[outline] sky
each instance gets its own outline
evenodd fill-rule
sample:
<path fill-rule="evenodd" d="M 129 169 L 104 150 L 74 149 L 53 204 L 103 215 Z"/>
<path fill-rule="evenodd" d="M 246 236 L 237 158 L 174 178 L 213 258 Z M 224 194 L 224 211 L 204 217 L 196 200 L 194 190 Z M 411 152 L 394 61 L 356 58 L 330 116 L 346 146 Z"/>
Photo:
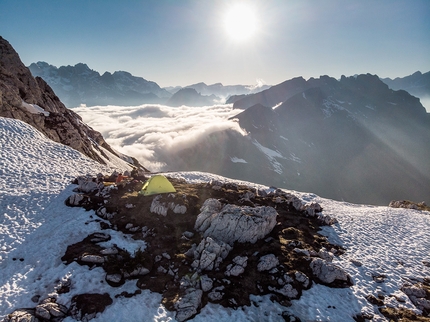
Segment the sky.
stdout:
<path fill-rule="evenodd" d="M 358 1 L 330 0 L 209 0 L 205 1 L 189 0 L 172 1 L 166 0 L 115 1 L 111 0 L 0 0 L 0 35 L 11 43 L 27 66 L 34 62 L 45 61 L 55 66 L 72 65 L 82 62 L 100 73 L 122 70 L 155 82 L 162 86 L 184 86 L 202 82 L 209 84 L 221 82 L 225 85 L 243 84 L 250 85 L 262 79 L 266 84 L 273 85 L 301 75 L 306 79 L 323 75 L 337 77 L 365 73 L 376 74 L 381 77 L 404 77 L 417 71 L 426 72 L 430 70 L 430 0 L 362 0 Z M 232 17 L 233 23 L 227 18 Z"/>

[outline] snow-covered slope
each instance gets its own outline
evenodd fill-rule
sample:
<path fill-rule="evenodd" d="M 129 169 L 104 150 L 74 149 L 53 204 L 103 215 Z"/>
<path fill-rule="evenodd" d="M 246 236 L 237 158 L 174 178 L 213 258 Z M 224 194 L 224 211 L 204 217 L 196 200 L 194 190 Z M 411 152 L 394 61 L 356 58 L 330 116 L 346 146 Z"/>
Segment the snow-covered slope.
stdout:
<path fill-rule="evenodd" d="M 64 202 L 75 186 L 68 184 L 74 176 L 113 170 L 102 166 L 70 148 L 50 141 L 27 124 L 17 120 L 0 118 L 0 320 L 17 308 L 34 307 L 38 298 L 45 298 L 51 293 L 58 297 L 56 301 L 67 306 L 74 295 L 92 291 L 96 288 L 99 293 L 109 293 L 115 301 L 92 321 L 140 321 L 144 318 L 151 321 L 174 321 L 174 315 L 161 304 L 161 295 L 145 291 L 129 299 L 114 296 L 124 291 L 133 293 L 137 288 L 133 281 L 114 289 L 99 279 L 103 272 L 101 268 L 89 269 L 74 263 L 65 266 L 60 259 L 69 244 L 78 241 L 100 228 L 93 218 L 93 212 L 78 208 L 65 207 Z M 430 213 L 411 210 L 356 205 L 324 199 L 313 194 L 293 192 L 307 202 L 318 202 L 324 207 L 324 212 L 338 219 L 338 225 L 324 228 L 323 232 L 333 242 L 342 244 L 346 249 L 346 253 L 334 261 L 353 277 L 354 286 L 344 289 L 333 289 L 317 284 L 303 294 L 299 300 L 293 300 L 289 311 L 304 321 L 353 321 L 352 316 L 362 312 L 374 316 L 373 321 L 387 321 L 376 308 L 364 298 L 369 295 L 383 295 L 385 304 L 395 307 L 406 307 L 418 312 L 407 296 L 399 289 L 407 282 L 414 283 L 430 276 L 430 233 Z M 232 310 L 210 303 L 192 321 L 278 321 L 285 308 L 265 297 L 252 296 L 253 306 Z M 113 242 L 132 251 L 146 246 L 143 242 L 127 239 L 120 233 L 111 231 Z M 191 172 L 170 174 L 193 182 L 206 181 L 213 178 L 222 181 L 228 179 L 206 173 Z M 71 276 L 77 277 L 69 293 L 59 294 L 53 293 L 55 287 Z M 69 317 L 63 321 L 75 321 Z M 377 277 L 385 276 L 382 281 Z"/>

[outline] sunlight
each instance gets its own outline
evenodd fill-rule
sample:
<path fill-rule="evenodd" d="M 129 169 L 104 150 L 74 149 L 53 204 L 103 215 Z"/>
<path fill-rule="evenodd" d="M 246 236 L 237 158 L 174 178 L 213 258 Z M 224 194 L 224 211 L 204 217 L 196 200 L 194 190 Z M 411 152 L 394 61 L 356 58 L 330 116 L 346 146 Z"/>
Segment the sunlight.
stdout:
<path fill-rule="evenodd" d="M 255 9 L 249 5 L 244 3 L 240 3 L 232 6 L 228 8 L 224 18 L 224 26 L 226 31 L 228 35 L 232 40 L 239 41 L 245 41 L 249 39 L 254 36 L 258 28 L 258 22 L 256 14 Z"/>

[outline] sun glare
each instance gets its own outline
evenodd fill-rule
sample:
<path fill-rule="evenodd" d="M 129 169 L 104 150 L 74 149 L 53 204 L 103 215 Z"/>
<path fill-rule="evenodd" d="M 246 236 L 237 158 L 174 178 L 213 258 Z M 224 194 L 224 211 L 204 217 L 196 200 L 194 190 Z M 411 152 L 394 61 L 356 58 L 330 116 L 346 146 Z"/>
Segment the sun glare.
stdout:
<path fill-rule="evenodd" d="M 229 8 L 226 13 L 224 21 L 224 26 L 227 33 L 229 37 L 236 41 L 244 41 L 249 39 L 256 33 L 257 29 L 257 19 L 255 11 L 252 7 L 243 3 L 237 4 Z"/>

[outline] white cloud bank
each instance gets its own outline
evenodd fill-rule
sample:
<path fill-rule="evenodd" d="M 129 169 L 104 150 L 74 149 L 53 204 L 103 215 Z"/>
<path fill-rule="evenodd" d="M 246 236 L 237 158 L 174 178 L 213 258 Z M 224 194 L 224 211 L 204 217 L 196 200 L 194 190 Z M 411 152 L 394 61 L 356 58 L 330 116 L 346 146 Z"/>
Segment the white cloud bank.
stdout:
<path fill-rule="evenodd" d="M 160 152 L 171 155 L 183 149 L 191 147 L 208 135 L 215 132 L 230 129 L 246 135 L 237 122 L 227 119 L 240 113 L 241 111 L 233 110 L 231 105 L 218 105 L 203 107 L 190 107 L 186 106 L 176 107 L 171 107 L 160 105 L 144 104 L 146 105 L 128 107 L 114 106 L 79 107 L 72 109 L 82 117 L 84 122 L 96 130 L 101 132 L 108 144 L 118 151 L 136 158 L 146 167 L 153 171 L 164 171 L 170 169 L 175 165 L 167 165 L 160 161 Z"/>

